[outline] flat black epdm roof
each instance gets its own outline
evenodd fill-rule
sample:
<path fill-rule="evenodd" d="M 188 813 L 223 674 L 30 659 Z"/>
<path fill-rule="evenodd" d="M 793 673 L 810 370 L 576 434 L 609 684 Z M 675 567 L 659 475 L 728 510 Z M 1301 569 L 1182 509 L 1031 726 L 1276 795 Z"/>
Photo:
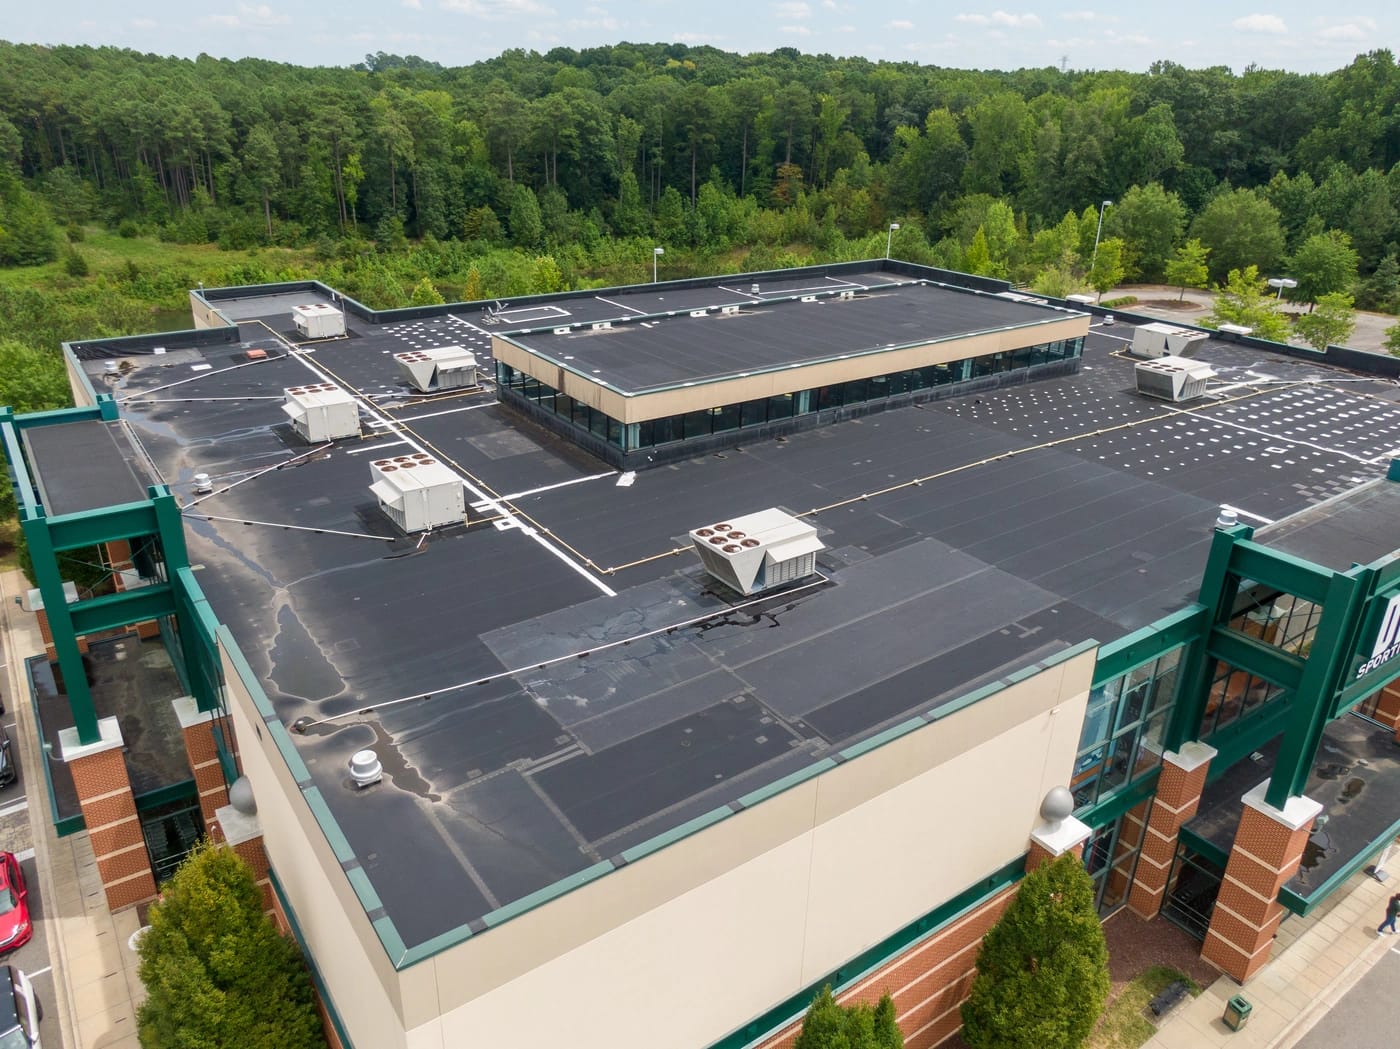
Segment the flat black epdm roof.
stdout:
<path fill-rule="evenodd" d="M 120 424 L 94 420 L 26 428 L 23 436 L 47 516 L 71 514 L 146 499 L 149 480 L 143 480 L 135 451 L 121 432 Z"/>
<path fill-rule="evenodd" d="M 1232 503 L 1250 524 L 1279 520 L 1381 477 L 1400 438 L 1397 388 L 1211 341 L 1201 348 L 1227 392 L 1186 406 L 1150 400 L 1133 393 L 1132 362 L 1115 355 L 1131 330 L 1091 331 L 1080 374 L 876 414 L 623 477 L 481 392 L 415 399 L 398 380 L 392 353 L 450 343 L 471 346 L 488 365 L 492 324 L 480 308 L 378 327 L 351 319 L 351 337 L 291 356 L 263 325 L 243 325 L 244 343 L 140 357 L 111 391 L 167 481 L 188 502 L 194 472 L 246 482 L 188 509 L 189 552 L 216 614 L 230 629 L 285 725 L 305 716 L 317 724 L 294 741 L 394 925 L 409 947 L 467 925 L 479 931 L 489 913 L 682 825 L 890 725 L 1043 661 L 1090 637 L 1107 643 L 1194 600 L 1219 503 Z M 826 542 L 817 583 L 747 603 L 713 584 L 682 545 L 687 529 L 772 506 L 807 515 Z M 367 491 L 371 458 L 426 447 L 467 476 L 474 524 L 400 540 Z M 309 450 L 292 435 L 275 397 L 314 376 L 329 377 L 362 396 L 365 436 L 268 472 Z M 365 792 L 349 787 L 347 760 L 364 746 L 378 750 L 387 778 Z M 565 303 L 613 312 L 636 296 L 616 291 Z M 281 312 L 265 318 L 279 332 L 291 326 Z M 247 366 L 249 349 L 269 350 L 266 361 Z M 86 364 L 101 390 L 101 363 Z"/>
<path fill-rule="evenodd" d="M 772 288 L 739 281 L 713 289 L 689 289 L 661 296 L 647 305 L 675 311 L 677 315 L 634 319 L 595 329 L 562 314 L 547 322 L 543 307 L 527 316 L 561 327 L 578 324 L 567 332 L 542 331 L 511 336 L 511 341 L 545 360 L 624 393 L 638 394 L 880 352 L 897 347 L 952 339 L 1012 328 L 1027 328 L 1023 345 L 1036 345 L 1035 327 L 1066 318 L 1068 311 L 994 295 L 917 281 L 893 284 L 891 275 L 849 275 L 814 278 L 795 287 Z M 701 316 L 691 316 L 719 291 L 731 299 Z M 513 311 L 505 318 L 511 323 L 525 323 L 526 314 Z"/>

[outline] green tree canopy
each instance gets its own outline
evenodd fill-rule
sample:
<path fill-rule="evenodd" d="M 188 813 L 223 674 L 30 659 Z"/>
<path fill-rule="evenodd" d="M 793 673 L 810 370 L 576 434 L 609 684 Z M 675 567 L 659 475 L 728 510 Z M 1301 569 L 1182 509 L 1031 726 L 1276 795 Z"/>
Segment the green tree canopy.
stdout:
<path fill-rule="evenodd" d="M 1277 342 L 1286 342 L 1289 334 L 1288 322 L 1278 311 L 1276 299 L 1256 267 L 1251 265 L 1241 269 L 1230 270 L 1225 284 L 1219 287 L 1212 313 L 1202 320 L 1203 326 L 1217 328 L 1225 322 L 1250 328 L 1255 336 Z"/>
<path fill-rule="evenodd" d="M 144 1049 L 323 1049 L 325 1043 L 309 976 L 295 942 L 279 933 L 263 912 L 263 899 L 252 872 L 231 849 L 205 843 L 190 854 L 164 888 L 161 899 L 150 908 L 150 926 L 139 941 L 140 975 L 149 995 L 138 1011 L 138 1029 Z"/>
<path fill-rule="evenodd" d="M 1263 271 L 1269 271 L 1283 255 L 1284 237 L 1277 209 L 1259 194 L 1250 190 L 1238 189 L 1219 194 L 1208 203 L 1191 225 L 1190 234 L 1211 249 L 1209 265 L 1212 278 L 1218 280 L 1233 270 L 1253 266 Z"/>
<path fill-rule="evenodd" d="M 1301 245 L 1288 263 L 1288 273 L 1298 282 L 1297 287 L 1287 296 L 1297 301 L 1318 304 L 1326 294 L 1337 292 L 1350 292 L 1357 281 L 1358 255 L 1351 245 L 1350 236 L 1336 229 L 1308 237 Z"/>
<path fill-rule="evenodd" d="M 793 1049 L 903 1049 L 904 1041 L 897 1023 L 893 1001 L 887 992 L 875 1007 L 860 1003 L 847 1007 L 837 1004 L 828 985 L 814 998 L 804 1018 L 802 1030 Z"/>
<path fill-rule="evenodd" d="M 1166 265 L 1166 278 L 1169 283 L 1180 287 L 1179 302 L 1184 296 L 1185 287 L 1204 288 L 1207 284 L 1209 277 L 1207 262 L 1209 251 L 1198 239 L 1192 238 L 1178 248 L 1174 256 Z"/>
<path fill-rule="evenodd" d="M 1319 351 L 1330 345 L 1342 345 L 1351 336 L 1356 326 L 1352 295 L 1338 291 L 1321 295 L 1317 300 L 1315 309 L 1297 318 L 1294 325 L 1295 331 L 1310 345 Z"/>
<path fill-rule="evenodd" d="M 1068 853 L 1028 874 L 1002 917 L 984 938 L 970 995 L 962 1010 L 964 1040 L 975 1049 L 1078 1049 L 1090 1032 L 1106 1001 L 1109 989 L 1108 956 L 1102 926 L 1094 907 L 1094 887 L 1078 855 Z"/>
<path fill-rule="evenodd" d="M 1101 241 L 1093 258 L 1093 263 L 1088 276 L 1088 283 L 1098 292 L 1101 299 L 1103 293 L 1113 288 L 1123 280 L 1125 272 L 1123 260 L 1124 246 L 1119 238 L 1107 238 Z"/>
<path fill-rule="evenodd" d="M 1151 183 L 1144 187 L 1133 186 L 1109 212 L 1104 224 L 1110 234 L 1123 240 L 1125 268 L 1129 279 L 1154 282 L 1162 279 L 1173 250 L 1185 227 L 1186 209 L 1177 195 L 1164 190 L 1160 184 Z"/>

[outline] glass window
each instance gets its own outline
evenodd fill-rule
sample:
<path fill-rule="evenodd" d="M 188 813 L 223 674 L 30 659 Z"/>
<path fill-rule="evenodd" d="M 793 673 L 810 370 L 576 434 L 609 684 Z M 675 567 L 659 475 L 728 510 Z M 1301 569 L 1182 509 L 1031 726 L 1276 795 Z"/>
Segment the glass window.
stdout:
<path fill-rule="evenodd" d="M 698 411 L 687 413 L 683 416 L 683 438 L 687 440 L 703 436 L 708 436 L 711 431 L 711 417 L 707 408 Z"/>
<path fill-rule="evenodd" d="M 740 426 L 747 427 L 761 425 L 767 421 L 767 404 L 765 400 L 760 399 L 744 402 L 740 407 Z M 788 409 L 790 415 L 790 402 Z"/>
<path fill-rule="evenodd" d="M 733 404 L 717 408 L 710 409 L 712 432 L 719 433 L 737 429 L 740 425 L 740 405 Z"/>
<path fill-rule="evenodd" d="M 793 394 L 783 394 L 768 398 L 767 403 L 767 417 L 769 421 L 791 418 L 795 413 L 795 398 Z"/>

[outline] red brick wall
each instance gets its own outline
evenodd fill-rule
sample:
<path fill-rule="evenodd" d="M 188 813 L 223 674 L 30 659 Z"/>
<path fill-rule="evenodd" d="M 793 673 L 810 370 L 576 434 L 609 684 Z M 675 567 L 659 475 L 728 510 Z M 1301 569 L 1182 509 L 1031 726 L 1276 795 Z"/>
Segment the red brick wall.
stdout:
<path fill-rule="evenodd" d="M 874 1005 L 887 990 L 892 995 L 907 1049 L 930 1049 L 955 1033 L 961 1026 L 959 1007 L 969 992 L 975 971 L 975 961 L 983 936 L 1000 917 L 1016 891 L 1013 886 L 914 945 L 837 996 L 844 1005 L 862 1002 Z M 791 1049 L 801 1029 L 801 1018 L 761 1044 L 761 1049 Z"/>
<path fill-rule="evenodd" d="M 73 759 L 69 765 L 110 909 L 117 910 L 154 897 L 155 883 L 121 748 L 113 748 Z"/>

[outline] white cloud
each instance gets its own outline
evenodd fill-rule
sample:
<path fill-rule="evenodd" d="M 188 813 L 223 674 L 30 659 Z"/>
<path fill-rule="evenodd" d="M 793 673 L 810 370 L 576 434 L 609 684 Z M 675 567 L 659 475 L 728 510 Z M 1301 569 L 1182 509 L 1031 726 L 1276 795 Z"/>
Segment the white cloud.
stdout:
<path fill-rule="evenodd" d="M 131 21 L 132 28 L 143 30 L 155 29 L 158 24 L 156 21 L 148 18 L 138 18 Z"/>
<path fill-rule="evenodd" d="M 691 32 L 673 33 L 673 39 L 677 42 L 691 44 L 717 43 L 723 41 L 725 37 L 714 34 Z"/>
<path fill-rule="evenodd" d="M 414 10 L 422 10 L 422 4 L 421 0 L 401 0 L 401 6 Z"/>
<path fill-rule="evenodd" d="M 1283 20 L 1275 15 L 1269 14 L 1255 13 L 1235 19 L 1231 24 L 1233 28 L 1246 32 L 1276 34 L 1280 35 L 1288 32 L 1287 27 Z"/>
<path fill-rule="evenodd" d="M 1377 25 L 1373 19 L 1362 17 L 1355 17 L 1343 23 L 1327 26 L 1319 30 L 1318 36 L 1324 39 L 1348 42 L 1363 41 L 1377 32 Z"/>
<path fill-rule="evenodd" d="M 822 8 L 829 10 L 836 10 L 838 5 L 834 0 L 822 0 Z"/>
<path fill-rule="evenodd" d="M 779 27 L 781 31 L 787 34 L 805 37 L 811 35 L 812 31 L 809 27 L 801 25 L 787 25 Z"/>
<path fill-rule="evenodd" d="M 1021 14 L 1014 14 L 998 10 L 989 15 L 965 13 L 954 16 L 954 21 L 981 26 L 994 26 L 1008 28 L 1036 28 L 1041 26 L 1041 19 L 1033 13 Z"/>
<path fill-rule="evenodd" d="M 915 28 L 914 23 L 908 20 L 893 20 L 886 24 L 889 29 L 908 31 Z"/>
<path fill-rule="evenodd" d="M 810 18 L 812 13 L 810 5 L 802 0 L 785 0 L 772 5 L 775 17 L 799 20 Z"/>
<path fill-rule="evenodd" d="M 206 16 L 204 21 L 229 28 L 246 28 L 267 27 L 288 24 L 291 20 L 289 16 L 277 13 L 267 4 L 253 5 L 239 4 L 238 14 L 215 14 Z"/>
<path fill-rule="evenodd" d="M 440 0 L 442 9 L 488 20 L 499 20 L 525 15 L 535 16 L 555 14 L 554 10 L 533 0 Z"/>

